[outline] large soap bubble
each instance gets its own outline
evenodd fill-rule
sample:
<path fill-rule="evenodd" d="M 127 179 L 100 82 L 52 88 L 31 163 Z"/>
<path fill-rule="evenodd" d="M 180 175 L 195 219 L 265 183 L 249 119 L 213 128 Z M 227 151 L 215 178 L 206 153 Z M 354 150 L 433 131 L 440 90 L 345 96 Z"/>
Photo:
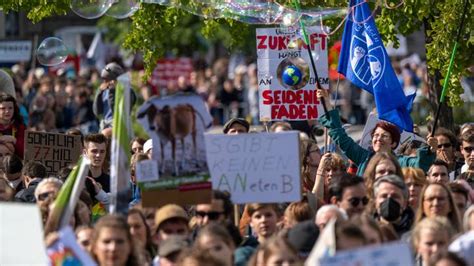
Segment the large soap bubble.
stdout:
<path fill-rule="evenodd" d="M 100 17 L 106 13 L 107 11 L 115 1 L 113 0 L 71 0 L 70 6 L 72 11 L 81 17 L 88 19 L 95 19 Z"/>
<path fill-rule="evenodd" d="M 123 19 L 132 16 L 139 8 L 139 1 L 137 0 L 115 0 L 112 5 L 105 14 L 109 16 L 119 19 Z"/>
<path fill-rule="evenodd" d="M 64 62 L 67 58 L 68 54 L 68 50 L 61 39 L 54 37 L 50 37 L 45 39 L 44 39 L 38 47 L 36 55 L 38 60 L 40 64 L 47 66 L 53 66 L 58 65 Z"/>

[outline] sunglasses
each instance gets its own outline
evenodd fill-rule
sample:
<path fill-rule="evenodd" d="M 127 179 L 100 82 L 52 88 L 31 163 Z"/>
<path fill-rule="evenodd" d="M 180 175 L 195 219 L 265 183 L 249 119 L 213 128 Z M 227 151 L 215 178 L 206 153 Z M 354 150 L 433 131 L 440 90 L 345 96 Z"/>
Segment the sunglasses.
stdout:
<path fill-rule="evenodd" d="M 438 144 L 438 149 L 444 148 L 448 148 L 452 147 L 452 144 L 450 143 L 446 143 L 442 144 Z"/>
<path fill-rule="evenodd" d="M 38 195 L 38 201 L 43 201 L 45 200 L 55 192 L 45 192 Z"/>
<path fill-rule="evenodd" d="M 364 197 L 360 198 L 356 197 L 353 197 L 348 200 L 352 207 L 357 207 L 361 203 L 362 203 L 364 207 L 365 206 L 369 203 L 369 201 L 368 197 Z"/>
<path fill-rule="evenodd" d="M 196 216 L 203 218 L 207 216 L 209 220 L 217 220 L 223 212 L 212 211 L 210 212 L 196 211 Z"/>
<path fill-rule="evenodd" d="M 463 147 L 464 152 L 468 153 L 472 153 L 470 152 L 474 151 L 474 147 Z"/>

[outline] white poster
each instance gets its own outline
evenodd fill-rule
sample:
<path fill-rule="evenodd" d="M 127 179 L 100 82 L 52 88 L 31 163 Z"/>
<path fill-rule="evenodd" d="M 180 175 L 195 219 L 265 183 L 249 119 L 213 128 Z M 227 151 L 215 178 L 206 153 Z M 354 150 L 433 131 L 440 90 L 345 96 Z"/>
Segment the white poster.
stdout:
<path fill-rule="evenodd" d="M 234 135 L 210 134 L 205 134 L 207 161 L 211 176 L 213 189 L 231 192 L 232 202 L 237 204 L 248 203 L 270 203 L 299 201 L 301 197 L 300 162 L 299 157 L 299 134 L 295 131 L 290 132 L 245 134 Z"/>
<path fill-rule="evenodd" d="M 322 113 L 322 107 L 316 95 L 316 81 L 306 44 L 299 28 L 258 28 L 256 33 L 259 98 L 260 121 L 285 120 L 316 120 Z M 320 83 L 324 89 L 329 89 L 327 36 L 323 33 L 319 27 L 308 27 L 307 31 L 309 42 Z"/>
<path fill-rule="evenodd" d="M 0 62 L 6 62 L 13 63 L 25 61 L 29 61 L 31 59 L 32 45 L 31 41 L 0 41 Z"/>

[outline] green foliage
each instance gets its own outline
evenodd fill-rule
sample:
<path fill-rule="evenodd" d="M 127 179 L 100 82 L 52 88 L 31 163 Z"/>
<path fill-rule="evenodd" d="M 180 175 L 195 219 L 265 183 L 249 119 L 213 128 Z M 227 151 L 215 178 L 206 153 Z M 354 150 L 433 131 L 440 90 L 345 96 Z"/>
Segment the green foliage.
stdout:
<path fill-rule="evenodd" d="M 35 23 L 45 18 L 50 17 L 56 15 L 64 15 L 70 10 L 69 6 L 70 0 L 53 0 L 55 1 L 47 0 L 0 0 L 0 7 L 3 11 L 7 12 L 12 11 L 24 11 L 28 12 L 27 16 L 31 21 Z"/>

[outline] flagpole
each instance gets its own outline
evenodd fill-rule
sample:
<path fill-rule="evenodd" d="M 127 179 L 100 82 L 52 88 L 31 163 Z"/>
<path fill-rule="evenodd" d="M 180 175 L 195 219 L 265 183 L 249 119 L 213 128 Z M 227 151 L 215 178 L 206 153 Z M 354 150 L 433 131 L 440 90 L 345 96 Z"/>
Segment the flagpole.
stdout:
<path fill-rule="evenodd" d="M 304 39 L 306 44 L 307 52 L 308 52 L 311 64 L 315 77 L 316 81 L 317 89 L 322 89 L 322 87 L 320 83 L 318 74 L 316 69 L 315 64 L 310 46 L 309 38 L 308 38 L 304 23 L 300 18 L 299 23 L 301 28 L 303 32 Z M 293 3 L 295 7 L 298 14 L 300 13 L 300 4 L 299 0 L 293 0 Z M 328 111 L 324 98 L 321 102 L 323 107 L 324 112 L 327 116 Z"/>
<path fill-rule="evenodd" d="M 438 121 L 442 104 L 445 100 L 445 96 L 454 61 L 455 56 L 457 49 L 459 45 L 459 41 L 461 36 L 467 11 L 469 0 L 466 0 L 465 3 L 460 25 L 458 29 L 457 35 L 453 49 L 448 67 L 448 69 L 444 82 L 443 87 L 440 98 L 440 102 L 438 106 L 433 126 L 431 134 L 431 136 L 434 136 Z"/>

